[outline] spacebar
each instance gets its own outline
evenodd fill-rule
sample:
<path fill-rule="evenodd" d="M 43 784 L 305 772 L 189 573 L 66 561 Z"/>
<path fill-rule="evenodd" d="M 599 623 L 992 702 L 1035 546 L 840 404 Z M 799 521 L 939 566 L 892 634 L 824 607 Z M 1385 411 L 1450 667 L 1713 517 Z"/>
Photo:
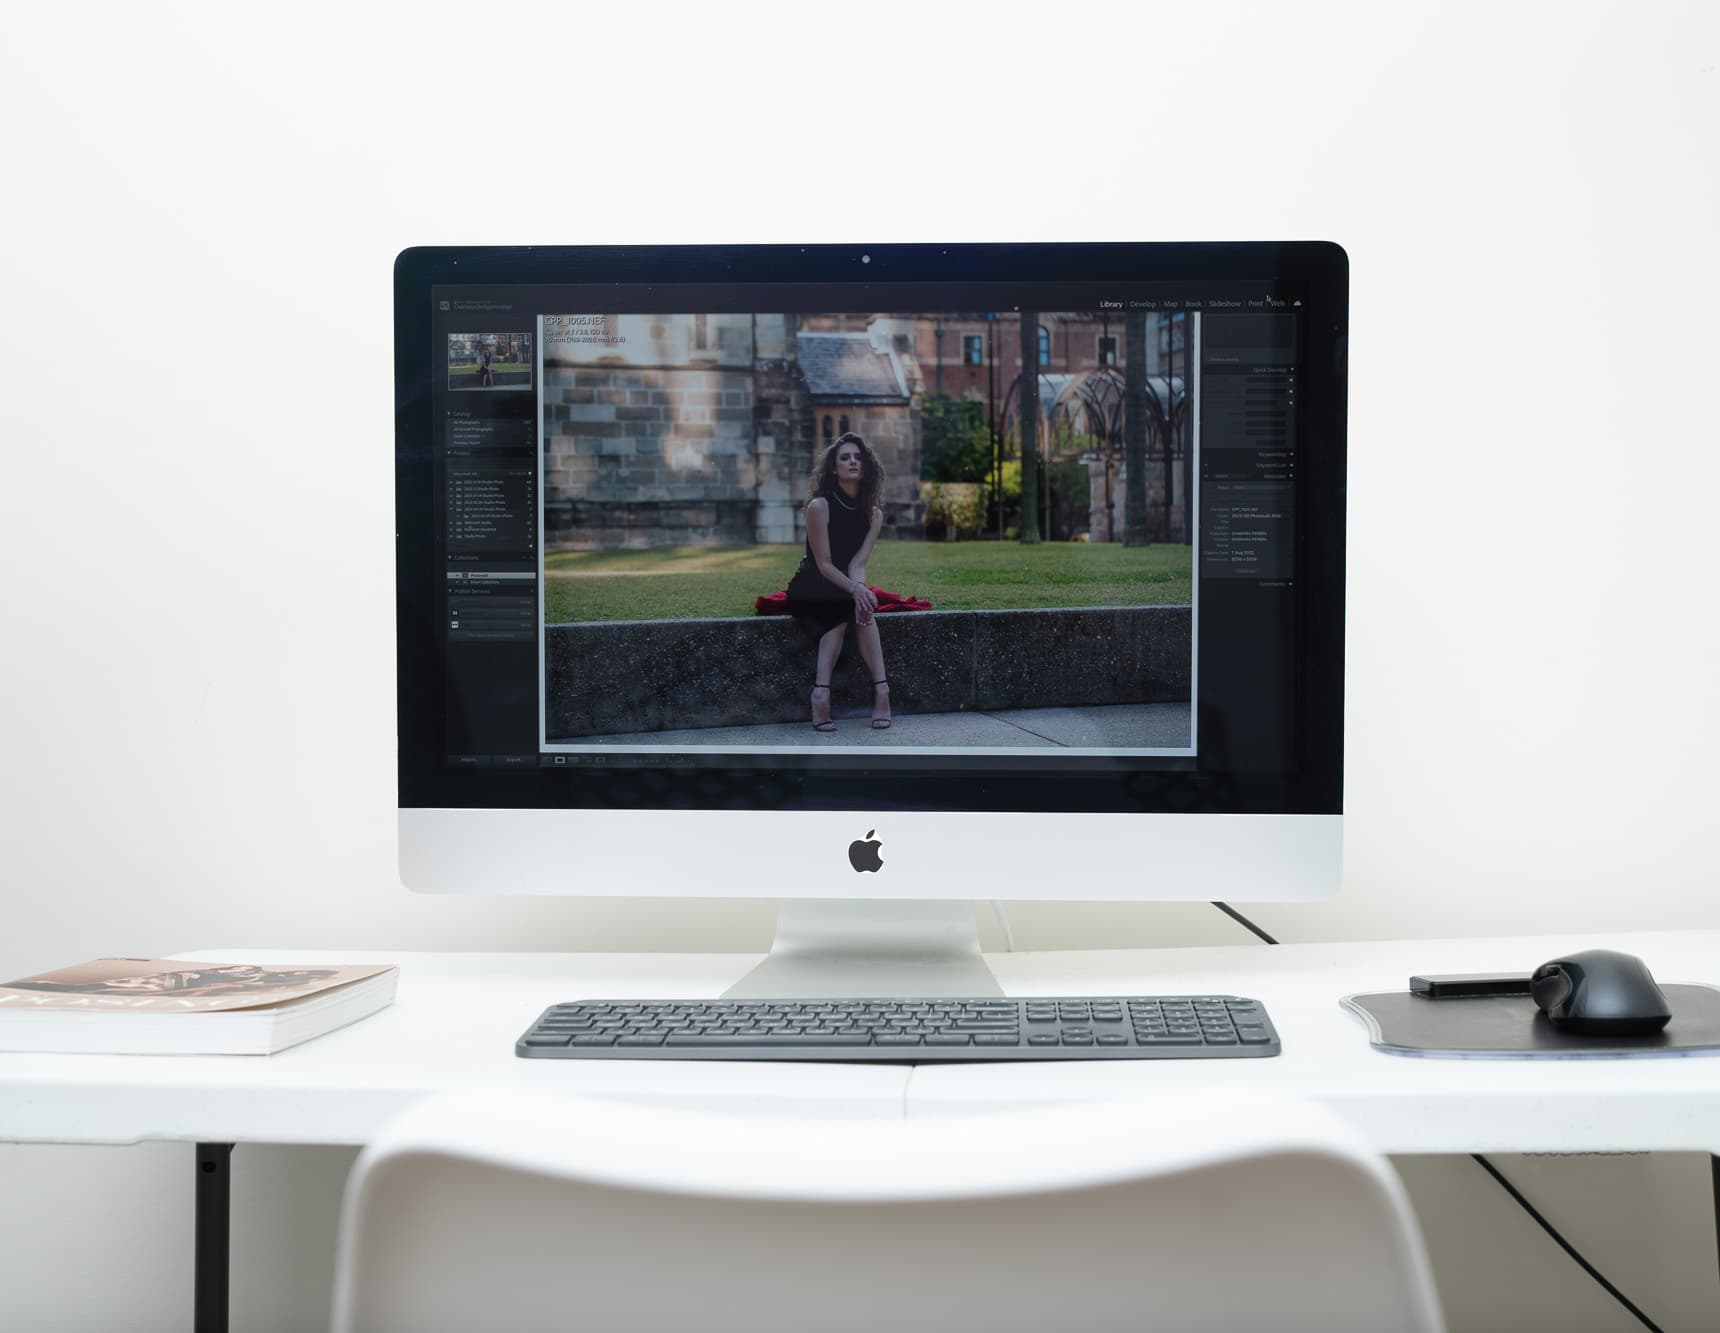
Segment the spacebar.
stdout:
<path fill-rule="evenodd" d="M 668 1036 L 664 1044 L 671 1047 L 759 1047 L 764 1048 L 798 1046 L 869 1046 L 872 1038 L 866 1034 L 836 1034 L 826 1035 L 786 1033 L 763 1037 L 756 1035 L 728 1035 L 716 1036 L 685 1034 Z"/>

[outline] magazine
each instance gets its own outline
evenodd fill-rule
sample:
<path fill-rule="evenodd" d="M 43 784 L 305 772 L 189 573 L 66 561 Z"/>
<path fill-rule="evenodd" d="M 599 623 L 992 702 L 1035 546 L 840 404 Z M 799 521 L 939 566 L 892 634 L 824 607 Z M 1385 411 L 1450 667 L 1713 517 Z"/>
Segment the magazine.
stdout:
<path fill-rule="evenodd" d="M 268 1054 L 355 1021 L 387 1006 L 394 997 L 399 968 L 389 964 L 326 966 L 204 962 L 166 959 L 104 958 L 0 984 L 0 1051 L 166 1054 Z"/>

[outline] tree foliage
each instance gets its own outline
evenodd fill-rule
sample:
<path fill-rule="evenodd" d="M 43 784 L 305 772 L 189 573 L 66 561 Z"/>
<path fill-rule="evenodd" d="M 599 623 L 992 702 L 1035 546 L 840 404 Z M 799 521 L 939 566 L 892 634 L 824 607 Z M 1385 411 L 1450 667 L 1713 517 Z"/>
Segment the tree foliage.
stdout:
<path fill-rule="evenodd" d="M 923 399 L 921 411 L 921 480 L 941 482 L 986 482 L 991 469 L 992 450 L 983 407 L 978 403 L 930 393 Z"/>

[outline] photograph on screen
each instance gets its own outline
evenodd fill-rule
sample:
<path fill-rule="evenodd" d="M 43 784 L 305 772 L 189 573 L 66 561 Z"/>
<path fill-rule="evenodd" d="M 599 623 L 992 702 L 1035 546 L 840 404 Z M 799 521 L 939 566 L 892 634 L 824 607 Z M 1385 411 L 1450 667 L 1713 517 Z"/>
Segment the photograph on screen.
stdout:
<path fill-rule="evenodd" d="M 448 386 L 450 390 L 530 390 L 533 386 L 532 334 L 515 332 L 485 333 L 450 333 L 447 348 Z"/>
<path fill-rule="evenodd" d="M 1015 311 L 905 314 L 715 313 L 541 316 L 540 327 L 542 742 L 546 750 L 902 751 L 1194 754 L 1196 437 L 1184 367 L 1197 363 L 1198 316 L 1165 311 Z"/>

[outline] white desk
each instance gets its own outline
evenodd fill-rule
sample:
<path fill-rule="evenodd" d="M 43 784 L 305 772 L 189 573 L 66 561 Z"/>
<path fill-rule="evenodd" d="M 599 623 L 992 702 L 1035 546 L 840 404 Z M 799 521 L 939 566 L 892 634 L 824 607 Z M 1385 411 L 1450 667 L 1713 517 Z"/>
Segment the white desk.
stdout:
<path fill-rule="evenodd" d="M 1611 947 L 1638 954 L 1661 982 L 1720 982 L 1720 930 L 1630 935 L 1011 954 L 989 959 L 1008 994 L 1238 993 L 1263 1000 L 1282 1038 L 1283 1055 L 1267 1059 L 1122 1061 L 932 1066 L 517 1059 L 512 1043 L 545 1006 L 574 998 L 713 998 L 758 961 L 753 955 L 587 954 L 403 954 L 214 949 L 188 958 L 277 963 L 394 961 L 402 966 L 398 999 L 388 1010 L 273 1057 L 129 1057 L 0 1054 L 0 1141 L 106 1144 L 165 1139 L 197 1144 L 198 1331 L 226 1328 L 227 1144 L 364 1144 L 385 1120 L 422 1095 L 446 1089 L 534 1089 L 674 1105 L 794 1115 L 893 1117 L 947 1114 L 1103 1098 L 1173 1087 L 1278 1087 L 1313 1098 L 1353 1122 L 1380 1150 L 1393 1154 L 1534 1151 L 1720 1150 L 1720 1057 L 1575 1061 L 1423 1060 L 1376 1053 L 1360 1021 L 1338 1006 L 1342 994 L 1404 988 L 1411 972 L 1521 971 L 1578 948 Z"/>
<path fill-rule="evenodd" d="M 586 995 L 707 998 L 718 994 L 758 960 L 752 955 L 603 954 L 449 954 L 231 949 L 177 955 L 189 959 L 252 962 L 396 962 L 402 967 L 396 1002 L 376 1015 L 271 1056 L 163 1057 L 0 1054 L 0 1141 L 110 1144 L 155 1139 L 194 1142 L 362 1145 L 388 1118 L 417 1098 L 436 1091 L 473 1088 L 546 1090 L 667 1104 L 801 1115 L 901 1115 L 909 1069 L 897 1066 L 676 1063 L 649 1061 L 526 1061 L 514 1056 L 514 1041 L 548 1005 Z"/>
<path fill-rule="evenodd" d="M 1283 1055 L 1271 1059 L 913 1066 L 516 1059 L 512 1043 L 546 1005 L 576 997 L 712 997 L 756 963 L 755 955 L 594 954 L 411 954 L 215 950 L 186 957 L 277 963 L 395 961 L 403 968 L 397 1002 L 376 1016 L 271 1057 L 118 1057 L 0 1054 L 0 1141 L 108 1144 L 150 1140 L 358 1145 L 417 1096 L 457 1088 L 548 1090 L 667 1104 L 803 1115 L 898 1117 L 1103 1098 L 1166 1087 L 1270 1085 L 1309 1096 L 1354 1122 L 1383 1152 L 1720 1150 L 1720 1057 L 1566 1061 L 1420 1060 L 1375 1053 L 1359 1020 L 1338 1007 L 1341 994 L 1403 988 L 1410 973 L 1523 970 L 1578 947 L 1615 947 L 1640 955 L 1662 982 L 1720 981 L 1720 930 L 1631 935 L 1008 954 L 988 959 L 1012 994 L 1240 993 L 1263 999 L 1282 1037 Z"/>
<path fill-rule="evenodd" d="M 1362 1021 L 1337 1004 L 1342 994 L 1406 989 L 1410 974 L 1526 971 L 1552 958 L 1584 948 L 1613 948 L 1639 955 L 1662 983 L 1720 982 L 1720 931 L 1580 936 L 1000 955 L 988 959 L 1008 993 L 1114 993 L 1141 990 L 1188 994 L 1236 992 L 1263 1000 L 1282 1039 L 1283 1055 L 1269 1060 L 1136 1061 L 917 1068 L 909 1084 L 908 1110 L 911 1115 L 952 1113 L 1137 1094 L 1161 1087 L 1224 1087 L 1263 1083 L 1315 1099 L 1354 1124 L 1384 1153 L 1422 1153 L 1697 1150 L 1720 1154 L 1720 1055 L 1644 1059 L 1502 1060 L 1412 1058 L 1375 1052 Z"/>

